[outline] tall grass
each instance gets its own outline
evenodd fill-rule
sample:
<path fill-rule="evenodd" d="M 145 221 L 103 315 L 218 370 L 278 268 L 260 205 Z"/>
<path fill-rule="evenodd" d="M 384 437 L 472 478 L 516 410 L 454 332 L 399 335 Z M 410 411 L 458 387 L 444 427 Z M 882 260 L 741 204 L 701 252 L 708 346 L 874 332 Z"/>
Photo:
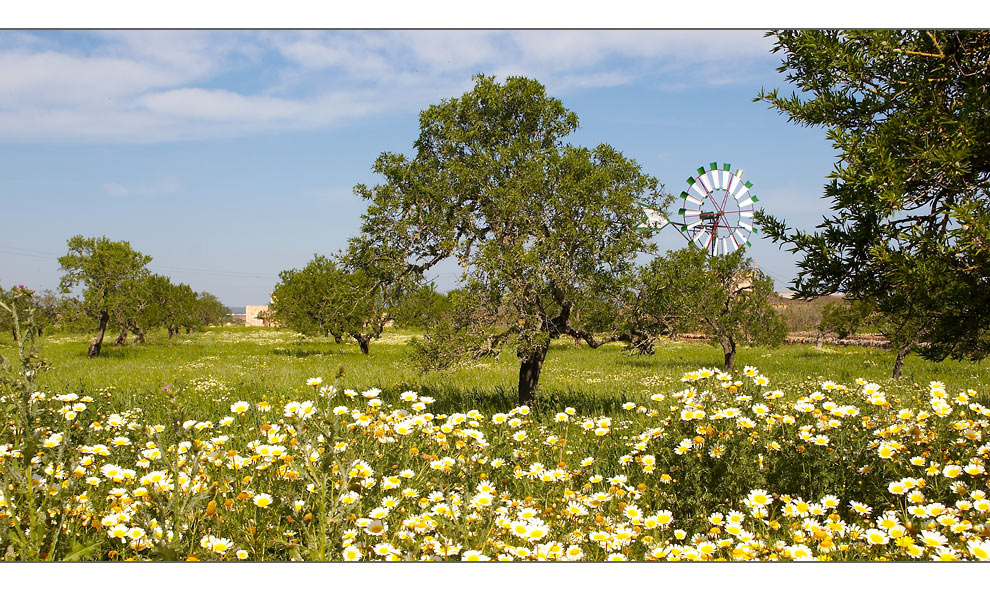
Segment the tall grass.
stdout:
<path fill-rule="evenodd" d="M 53 392 L 87 393 L 111 388 L 114 402 L 123 409 L 136 407 L 153 408 L 167 386 L 169 395 L 177 394 L 187 404 L 211 406 L 211 389 L 251 401 L 301 395 L 308 376 L 334 377 L 342 372 L 341 386 L 357 390 L 376 387 L 390 393 L 411 390 L 436 398 L 438 411 L 475 407 L 484 412 L 497 412 L 515 406 L 518 361 L 510 350 L 499 357 L 440 372 L 420 373 L 410 362 L 408 342 L 416 333 L 398 330 L 387 332 L 382 340 L 373 343 L 370 355 L 362 355 L 356 345 L 306 337 L 290 331 L 267 328 L 225 327 L 168 339 L 164 332 L 150 334 L 147 344 L 105 348 L 99 359 L 86 358 L 86 336 L 54 336 L 43 339 L 43 353 L 54 369 L 39 379 L 39 385 Z M 664 342 L 653 356 L 629 355 L 617 344 L 593 350 L 567 339 L 554 342 L 542 374 L 539 393 L 540 405 L 554 409 L 571 405 L 584 413 L 609 414 L 626 400 L 641 401 L 654 392 L 671 390 L 686 372 L 700 367 L 720 365 L 721 351 L 704 343 Z M 781 387 L 814 379 L 828 379 L 850 384 L 858 377 L 882 384 L 891 393 L 925 387 L 932 380 L 943 381 L 953 389 L 973 388 L 982 394 L 990 382 L 990 364 L 949 360 L 937 364 L 913 355 L 907 359 L 901 381 L 888 380 L 894 353 L 872 348 L 789 345 L 777 349 L 742 348 L 737 357 L 737 371 L 750 364 L 779 382 Z M 4 350 L 14 346 L 8 341 L 0 346 Z"/>

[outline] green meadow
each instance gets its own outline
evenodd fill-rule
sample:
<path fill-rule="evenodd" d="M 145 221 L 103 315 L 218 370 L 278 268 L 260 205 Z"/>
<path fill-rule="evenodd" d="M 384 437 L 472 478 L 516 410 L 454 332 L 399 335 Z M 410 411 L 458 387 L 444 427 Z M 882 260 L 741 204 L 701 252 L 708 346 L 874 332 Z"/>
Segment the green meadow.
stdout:
<path fill-rule="evenodd" d="M 224 327 L 175 336 L 170 342 L 165 332 L 151 334 L 146 345 L 106 346 L 98 359 L 86 358 L 87 335 L 55 335 L 42 340 L 42 353 L 52 368 L 39 379 L 39 384 L 52 393 L 74 392 L 80 395 L 111 388 L 121 407 L 153 408 L 164 389 L 189 403 L 199 404 L 200 394 L 222 391 L 227 396 L 253 401 L 302 395 L 307 378 L 318 377 L 358 391 L 374 388 L 396 394 L 409 389 L 435 398 L 438 409 L 454 412 L 465 407 L 494 412 L 515 407 L 519 361 L 507 350 L 497 359 L 487 359 L 446 371 L 420 372 L 411 361 L 408 342 L 418 334 L 407 330 L 390 330 L 370 347 L 370 355 L 363 355 L 355 344 L 306 337 L 291 331 L 268 328 Z M 571 405 L 584 413 L 609 413 L 625 401 L 641 401 L 654 393 L 676 391 L 685 372 L 721 364 L 721 350 L 705 343 L 668 341 L 660 343 L 654 356 L 630 354 L 619 344 L 593 349 L 569 339 L 556 341 L 547 358 L 539 388 L 539 402 L 548 412 Z M 984 394 L 990 384 L 990 363 L 951 360 L 934 363 L 913 355 L 907 358 L 902 379 L 895 381 L 888 378 L 895 354 L 878 348 L 799 345 L 786 345 L 775 349 L 743 347 L 738 354 L 735 373 L 740 374 L 745 366 L 753 366 L 772 380 L 771 386 L 781 388 L 811 380 L 829 380 L 852 386 L 857 377 L 881 384 L 890 392 L 927 388 L 930 381 L 943 381 L 951 391 L 970 388 Z M 10 357 L 14 350 L 8 336 L 1 350 Z"/>

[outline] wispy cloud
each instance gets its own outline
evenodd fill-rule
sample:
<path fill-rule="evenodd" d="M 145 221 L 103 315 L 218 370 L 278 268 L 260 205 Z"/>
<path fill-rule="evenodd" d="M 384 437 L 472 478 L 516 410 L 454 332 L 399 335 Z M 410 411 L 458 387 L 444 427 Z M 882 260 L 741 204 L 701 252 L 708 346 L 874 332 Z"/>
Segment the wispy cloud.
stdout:
<path fill-rule="evenodd" d="M 174 180 L 166 180 L 161 182 L 148 185 L 136 185 L 126 186 L 117 182 L 113 182 L 105 183 L 102 188 L 106 194 L 112 197 L 149 197 L 177 193 L 181 188 L 178 182 Z"/>
<path fill-rule="evenodd" d="M 769 42 L 757 31 L 143 31 L 79 32 L 54 34 L 8 31 L 0 35 L 0 141 L 151 142 L 237 136 L 272 131 L 323 128 L 389 112 L 413 112 L 436 100 L 462 92 L 471 86 L 470 76 L 479 72 L 536 77 L 554 94 L 647 81 L 658 86 L 735 84 L 745 79 L 746 72 L 768 57 Z"/>

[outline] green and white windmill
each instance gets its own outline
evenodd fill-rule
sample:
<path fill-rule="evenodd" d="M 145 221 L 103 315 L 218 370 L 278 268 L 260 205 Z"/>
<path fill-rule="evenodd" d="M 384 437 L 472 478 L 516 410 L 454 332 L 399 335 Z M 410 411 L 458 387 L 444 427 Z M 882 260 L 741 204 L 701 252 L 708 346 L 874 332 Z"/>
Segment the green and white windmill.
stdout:
<path fill-rule="evenodd" d="M 725 162 L 720 168 L 717 162 L 711 162 L 708 167 L 698 167 L 696 176 L 687 178 L 688 189 L 680 193 L 681 205 L 677 212 L 680 221 L 671 221 L 655 210 L 644 208 L 649 226 L 658 230 L 669 225 L 678 230 L 686 239 L 713 256 L 731 253 L 745 246 L 751 246 L 749 236 L 759 230 L 753 226 L 754 203 L 760 201 L 752 191 L 752 183 L 744 180 L 742 169 L 732 172 L 731 164 Z"/>
<path fill-rule="evenodd" d="M 680 194 L 682 201 L 678 214 L 681 218 L 680 231 L 690 240 L 713 256 L 720 254 L 728 254 L 745 246 L 750 246 L 749 236 L 758 230 L 753 226 L 754 203 L 760 201 L 752 191 L 752 183 L 744 180 L 742 169 L 731 172 L 731 164 L 725 162 L 720 169 L 716 162 L 711 162 L 708 168 L 698 167 L 696 176 L 687 178 L 688 189 Z"/>

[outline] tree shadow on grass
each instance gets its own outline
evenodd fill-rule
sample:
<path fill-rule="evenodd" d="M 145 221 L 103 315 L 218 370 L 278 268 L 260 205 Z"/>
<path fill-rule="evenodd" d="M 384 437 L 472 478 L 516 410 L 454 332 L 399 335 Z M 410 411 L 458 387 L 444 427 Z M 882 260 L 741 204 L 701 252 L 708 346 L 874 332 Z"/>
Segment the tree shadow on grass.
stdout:
<path fill-rule="evenodd" d="M 129 345 L 117 346 L 105 343 L 102 347 L 99 355 L 92 359 L 96 360 L 105 359 L 123 361 L 141 358 L 146 358 L 148 354 L 147 349 L 156 345 Z M 72 358 L 81 359 L 88 359 L 88 345 L 79 348 L 73 350 Z"/>
<path fill-rule="evenodd" d="M 490 388 L 465 388 L 444 384 L 400 383 L 396 387 L 396 394 L 406 390 L 411 390 L 422 396 L 432 397 L 436 400 L 430 407 L 431 412 L 439 414 L 447 414 L 475 409 L 488 414 L 508 411 L 518 406 L 518 391 L 513 387 L 494 385 Z M 617 413 L 627 398 L 618 395 L 607 393 L 594 394 L 567 388 L 556 388 L 548 386 L 539 389 L 534 403 L 530 405 L 533 415 L 547 414 L 552 416 L 572 406 L 581 415 L 607 415 Z"/>
<path fill-rule="evenodd" d="M 334 352 L 329 350 L 296 348 L 298 349 L 276 348 L 269 351 L 269 354 L 286 357 L 305 358 L 317 356 L 333 356 Z"/>

